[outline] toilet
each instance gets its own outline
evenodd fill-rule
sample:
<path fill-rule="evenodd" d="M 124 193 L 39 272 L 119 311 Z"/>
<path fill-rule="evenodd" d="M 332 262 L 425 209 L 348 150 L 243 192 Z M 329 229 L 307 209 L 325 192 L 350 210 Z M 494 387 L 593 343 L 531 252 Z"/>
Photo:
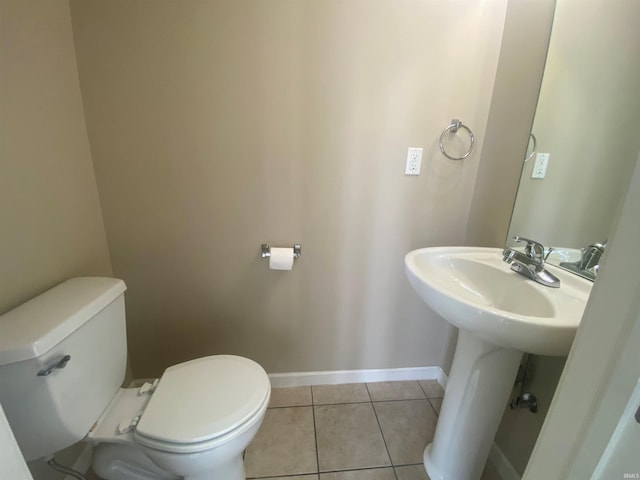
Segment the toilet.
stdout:
<path fill-rule="evenodd" d="M 217 355 L 199 358 L 168 367 L 160 378 L 135 388 L 121 388 L 126 369 L 126 329 L 124 303 L 125 284 L 122 280 L 98 277 L 84 277 L 68 280 L 0 317 L 0 400 L 25 460 L 45 458 L 83 439 L 93 445 L 93 469 L 104 480 L 219 480 L 241 480 L 245 478 L 243 453 L 257 432 L 264 418 L 271 391 L 269 379 L 263 368 L 253 360 L 231 355 Z"/>

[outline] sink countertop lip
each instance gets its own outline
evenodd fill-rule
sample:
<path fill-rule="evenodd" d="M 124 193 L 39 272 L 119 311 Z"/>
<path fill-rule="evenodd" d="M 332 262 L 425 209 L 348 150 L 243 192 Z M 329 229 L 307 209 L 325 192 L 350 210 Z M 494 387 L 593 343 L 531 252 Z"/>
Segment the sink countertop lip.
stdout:
<path fill-rule="evenodd" d="M 405 266 L 418 278 L 422 278 L 429 287 L 446 295 L 454 295 L 455 299 L 471 308 L 496 314 L 509 321 L 525 323 L 533 327 L 537 325 L 560 329 L 578 327 L 588 298 L 592 283 L 577 276 L 568 273 L 557 267 L 551 265 L 554 274 L 561 278 L 561 287 L 557 289 L 541 285 L 516 273 L 511 271 L 509 265 L 502 260 L 502 248 L 490 247 L 427 247 L 414 250 L 405 255 Z M 471 258 L 479 261 L 491 267 L 496 268 L 514 276 L 514 280 L 529 282 L 529 286 L 544 295 L 553 306 L 556 314 L 551 317 L 518 314 L 487 305 L 477 305 L 450 291 L 446 291 L 437 284 L 429 283 L 413 259 L 426 251 L 437 257 L 454 256 L 458 258 Z M 578 302 L 584 302 L 581 306 L 564 300 L 568 296 Z"/>

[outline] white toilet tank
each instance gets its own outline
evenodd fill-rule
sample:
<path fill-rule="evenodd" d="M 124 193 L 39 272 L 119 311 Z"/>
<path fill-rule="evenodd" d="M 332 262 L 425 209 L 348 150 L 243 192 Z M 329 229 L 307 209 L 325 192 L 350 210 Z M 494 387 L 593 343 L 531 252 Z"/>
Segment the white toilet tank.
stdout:
<path fill-rule="evenodd" d="M 82 439 L 105 409 L 120 387 L 126 372 L 126 331 L 124 301 L 125 284 L 122 280 L 96 277 L 84 277 L 68 280 L 0 317 L 0 401 L 25 459 L 30 460 L 54 453 Z"/>

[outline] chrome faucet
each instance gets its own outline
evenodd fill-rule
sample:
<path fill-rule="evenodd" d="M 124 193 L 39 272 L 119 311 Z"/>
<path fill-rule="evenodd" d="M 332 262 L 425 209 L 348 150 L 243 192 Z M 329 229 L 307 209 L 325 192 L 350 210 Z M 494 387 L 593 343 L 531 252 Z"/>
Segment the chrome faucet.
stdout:
<path fill-rule="evenodd" d="M 512 270 L 536 282 L 549 287 L 556 288 L 560 288 L 560 280 L 545 269 L 545 250 L 543 245 L 538 242 L 523 237 L 515 236 L 514 239 L 517 242 L 526 242 L 524 249 L 524 253 L 508 247 L 503 250 L 503 260 L 510 265 Z"/>
<path fill-rule="evenodd" d="M 601 258 L 605 251 L 607 243 L 596 243 L 588 246 L 588 247 L 581 249 L 582 257 L 579 267 L 583 269 L 588 270 L 593 270 L 597 271 Z"/>
<path fill-rule="evenodd" d="M 581 259 L 576 262 L 561 262 L 559 266 L 569 270 L 593 281 L 594 281 L 599 269 L 601 259 L 605 252 L 607 241 L 603 243 L 595 243 L 581 249 Z"/>

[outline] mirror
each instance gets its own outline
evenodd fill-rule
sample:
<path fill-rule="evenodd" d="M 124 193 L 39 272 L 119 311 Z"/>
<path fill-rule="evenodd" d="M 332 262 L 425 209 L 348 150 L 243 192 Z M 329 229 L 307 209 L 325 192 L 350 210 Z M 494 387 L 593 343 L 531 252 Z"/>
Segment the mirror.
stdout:
<path fill-rule="evenodd" d="M 640 3 L 632 0 L 597 1 L 593 0 L 558 0 L 543 79 L 532 131 L 537 141 L 536 152 L 524 164 L 507 240 L 507 246 L 516 246 L 512 240 L 515 235 L 531 238 L 556 250 L 548 254 L 547 260 L 591 279 L 596 275 L 599 257 L 605 247 L 640 149 L 640 22 Z M 524 157 L 529 156 L 534 142 L 530 141 L 529 148 Z M 543 160 L 547 155 L 546 172 Z"/>

